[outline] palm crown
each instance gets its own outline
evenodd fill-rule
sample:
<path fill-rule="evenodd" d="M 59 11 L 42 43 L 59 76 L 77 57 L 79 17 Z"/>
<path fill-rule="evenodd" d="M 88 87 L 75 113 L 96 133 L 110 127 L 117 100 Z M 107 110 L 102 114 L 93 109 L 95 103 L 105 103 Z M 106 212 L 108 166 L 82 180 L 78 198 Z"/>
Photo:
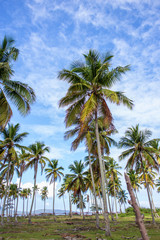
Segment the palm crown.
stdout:
<path fill-rule="evenodd" d="M 120 79 L 121 75 L 129 70 L 129 66 L 121 67 L 117 67 L 110 70 L 110 61 L 113 56 L 107 53 L 105 57 L 101 60 L 99 55 L 96 51 L 90 50 L 88 55 L 84 55 L 85 63 L 79 62 L 78 61 L 73 63 L 70 70 L 63 69 L 63 70 L 59 72 L 59 78 L 62 79 L 67 80 L 70 85 L 67 93 L 65 97 L 60 100 L 60 106 L 70 106 L 67 110 L 67 114 L 65 120 L 66 126 L 70 126 L 78 113 L 81 112 L 81 121 L 83 122 L 88 119 L 94 112 L 98 110 L 104 117 L 105 122 L 109 124 L 112 122 L 112 115 L 105 100 L 118 104 L 122 103 L 126 105 L 130 108 L 132 108 L 133 104 L 131 100 L 126 97 L 122 92 L 115 91 L 109 90 L 115 82 Z"/>
<path fill-rule="evenodd" d="M 14 40 L 10 38 L 4 37 L 4 39 L 0 45 L 0 126 L 2 127 L 6 126 L 12 115 L 12 110 L 8 101 L 8 100 L 12 101 L 22 115 L 23 115 L 27 114 L 30 110 L 30 104 L 32 104 L 35 100 L 35 94 L 32 88 L 28 86 L 28 85 L 18 81 L 14 81 L 10 79 L 13 74 L 13 70 L 11 68 L 11 62 L 16 60 L 18 56 L 19 52 L 19 50 L 13 46 L 14 44 Z"/>

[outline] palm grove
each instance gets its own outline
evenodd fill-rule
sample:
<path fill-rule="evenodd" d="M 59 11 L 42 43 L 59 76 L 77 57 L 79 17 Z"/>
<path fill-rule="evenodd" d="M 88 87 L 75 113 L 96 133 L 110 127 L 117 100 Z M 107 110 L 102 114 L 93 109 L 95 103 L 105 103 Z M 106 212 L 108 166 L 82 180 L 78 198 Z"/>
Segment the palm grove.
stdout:
<path fill-rule="evenodd" d="M 147 130 L 141 130 L 138 124 L 127 129 L 124 135 L 118 143 L 112 138 L 112 134 L 116 134 L 117 130 L 113 122 L 113 117 L 110 109 L 108 103 L 112 103 L 117 105 L 121 104 L 132 110 L 133 106 L 133 102 L 121 92 L 112 90 L 112 88 L 130 68 L 129 65 L 124 67 L 119 66 L 115 68 L 111 68 L 112 55 L 108 53 L 102 57 L 96 51 L 92 50 L 83 55 L 84 61 L 77 61 L 73 62 L 70 69 L 64 69 L 59 72 L 58 79 L 67 81 L 69 86 L 65 96 L 59 102 L 59 107 L 66 107 L 65 123 L 67 130 L 64 136 L 66 140 L 72 138 L 71 150 L 74 151 L 78 148 L 79 144 L 83 142 L 85 146 L 87 154 L 84 160 L 75 161 L 69 165 L 70 174 L 63 175 L 63 167 L 58 166 L 58 160 L 50 160 L 44 155 L 49 151 L 49 147 L 43 143 L 38 141 L 28 146 L 22 146 L 23 139 L 27 137 L 27 132 L 20 132 L 20 126 L 18 122 L 15 126 L 9 122 L 13 113 L 10 104 L 14 104 L 22 115 L 29 113 L 31 104 L 35 102 L 35 94 L 32 88 L 24 83 L 12 80 L 12 76 L 14 72 L 12 68 L 12 62 L 16 60 L 19 53 L 18 49 L 14 45 L 14 40 L 6 37 L 5 36 L 0 46 L 0 129 L 1 133 L 0 148 L 0 174 L 1 222 L 3 225 L 6 221 L 5 216 L 9 222 L 9 216 L 14 216 L 16 223 L 17 221 L 19 198 L 22 198 L 23 204 L 22 215 L 28 215 L 28 220 L 31 224 L 31 216 L 35 214 L 36 202 L 36 196 L 38 191 L 37 182 L 37 173 L 41 168 L 41 173 L 45 172 L 46 178 L 53 186 L 53 215 L 55 215 L 55 182 L 64 176 L 61 187 L 58 191 L 58 198 L 63 197 L 64 209 L 66 214 L 66 207 L 64 196 L 67 192 L 69 199 L 69 213 L 72 218 L 72 205 L 75 204 L 85 219 L 84 209 L 87 202 L 92 204 L 89 210 L 95 212 L 96 222 L 96 227 L 99 228 L 99 215 L 102 211 L 104 218 L 106 235 L 110 235 L 110 231 L 109 214 L 111 219 L 118 218 L 118 207 L 122 212 L 122 205 L 125 207 L 127 200 L 127 193 L 122 189 L 120 165 L 110 155 L 110 150 L 111 146 L 126 148 L 119 157 L 119 160 L 127 159 L 126 170 L 130 178 L 138 203 L 139 203 L 137 193 L 143 184 L 146 189 L 152 216 L 152 221 L 155 222 L 156 211 L 152 194 L 152 190 L 156 185 L 159 192 L 160 179 L 156 180 L 159 167 L 159 139 L 151 139 L 151 131 Z M 34 168 L 34 174 L 33 179 L 34 185 L 33 189 L 21 189 L 23 174 L 29 168 Z M 48 190 L 46 186 L 41 190 L 41 197 L 44 202 L 44 213 Z M 16 173 L 19 179 L 19 185 L 12 183 L 13 175 Z M 32 195 L 31 205 L 28 203 Z"/>

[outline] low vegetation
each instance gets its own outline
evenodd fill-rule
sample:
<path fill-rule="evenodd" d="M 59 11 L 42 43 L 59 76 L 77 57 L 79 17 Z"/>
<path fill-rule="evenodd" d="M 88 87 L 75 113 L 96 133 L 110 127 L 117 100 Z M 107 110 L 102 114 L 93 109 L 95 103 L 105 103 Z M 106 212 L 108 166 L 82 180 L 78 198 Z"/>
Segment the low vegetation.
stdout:
<path fill-rule="evenodd" d="M 35 239 L 33 240 L 44 239 L 76 239 L 80 240 L 81 239 L 87 240 L 92 239 L 106 239 L 110 240 L 131 239 L 135 240 L 140 239 L 140 233 L 138 228 L 135 223 L 135 219 L 134 214 L 130 212 L 130 215 L 123 213 L 119 215 L 118 221 L 111 221 L 111 237 L 107 237 L 105 236 L 103 216 L 100 216 L 100 229 L 95 229 L 95 216 L 86 216 L 84 221 L 81 216 L 73 216 L 72 220 L 69 216 L 57 216 L 55 223 L 54 216 L 34 216 L 32 220 L 32 224 L 28 224 L 28 219 L 22 217 L 18 219 L 18 224 L 15 225 L 12 221 L 6 225 L 0 228 L 0 232 L 1 236 L 5 239 Z M 157 224 L 155 225 L 152 224 L 151 217 L 149 213 L 145 213 L 145 223 L 148 233 L 150 240 L 159 240 L 160 232 L 160 219 L 156 219 Z"/>

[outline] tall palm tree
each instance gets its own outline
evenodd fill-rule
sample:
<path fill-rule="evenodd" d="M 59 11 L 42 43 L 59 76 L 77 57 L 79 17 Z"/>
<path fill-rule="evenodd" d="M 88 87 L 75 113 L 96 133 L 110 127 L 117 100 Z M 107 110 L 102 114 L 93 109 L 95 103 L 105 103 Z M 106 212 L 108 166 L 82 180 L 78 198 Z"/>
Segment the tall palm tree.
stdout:
<path fill-rule="evenodd" d="M 65 175 L 61 172 L 65 169 L 62 167 L 58 167 L 58 160 L 56 159 L 54 159 L 50 161 L 48 165 L 48 168 L 45 169 L 46 177 L 47 180 L 51 179 L 50 180 L 50 184 L 53 183 L 53 214 L 55 217 L 55 212 L 54 208 L 55 202 L 55 183 L 58 179 L 61 180 L 61 176 L 63 176 Z"/>
<path fill-rule="evenodd" d="M 121 147 L 125 147 L 127 150 L 124 151 L 119 157 L 120 160 L 122 160 L 128 157 L 130 157 L 129 158 L 126 165 L 127 170 L 134 169 L 135 169 L 137 173 L 139 170 L 142 170 L 146 187 L 152 216 L 152 222 L 155 223 L 151 199 L 149 189 L 149 185 L 146 178 L 145 171 L 145 165 L 150 166 L 158 170 L 159 167 L 155 157 L 156 152 L 158 151 L 152 147 L 152 144 L 155 139 L 151 140 L 149 140 L 152 134 L 153 133 L 149 130 L 145 129 L 146 130 L 141 130 L 139 129 L 139 125 L 134 126 L 136 127 L 131 127 L 126 130 L 125 135 L 125 136 L 120 139 L 119 146 Z"/>
<path fill-rule="evenodd" d="M 33 206 L 34 201 L 35 197 L 35 191 L 36 181 L 38 169 L 38 165 L 42 166 L 41 167 L 41 173 L 42 173 L 44 168 L 46 164 L 46 161 L 49 161 L 49 159 L 43 155 L 47 152 L 49 152 L 49 147 L 46 147 L 44 143 L 42 142 L 37 142 L 29 146 L 29 150 L 30 156 L 29 154 L 28 161 L 30 161 L 26 164 L 26 168 L 33 167 L 34 167 L 34 182 L 33 195 L 31 204 L 31 208 L 30 209 L 28 222 L 31 223 L 31 218 Z"/>
<path fill-rule="evenodd" d="M 44 202 L 44 214 L 45 212 L 45 206 L 46 200 L 48 197 L 48 190 L 47 186 L 44 186 L 42 190 L 41 191 L 41 198 Z"/>
<path fill-rule="evenodd" d="M 70 85 L 65 97 L 61 98 L 59 106 L 62 107 L 67 106 L 65 122 L 67 127 L 71 126 L 75 119 L 76 119 L 76 115 L 80 112 L 82 125 L 91 118 L 91 117 L 95 119 L 95 129 L 97 141 L 99 162 L 100 166 L 101 176 L 104 211 L 105 222 L 106 236 L 110 235 L 110 229 L 109 220 L 107 212 L 107 206 L 105 186 L 105 179 L 104 168 L 102 158 L 101 146 L 99 137 L 98 124 L 98 117 L 103 115 L 104 121 L 109 127 L 113 120 L 112 115 L 108 106 L 107 101 L 118 104 L 123 104 L 132 109 L 133 103 L 122 92 L 118 92 L 110 90 L 114 83 L 119 80 L 122 74 L 129 70 L 129 66 L 122 67 L 120 66 L 110 70 L 110 61 L 113 56 L 107 53 L 104 58 L 100 58 L 100 54 L 91 49 L 87 55 L 83 55 L 85 59 L 85 63 L 77 61 L 73 63 L 70 70 L 63 69 L 63 70 L 59 72 L 59 78 L 67 81 Z"/>
<path fill-rule="evenodd" d="M 0 45 L 0 128 L 4 128 L 9 121 L 12 115 L 12 110 L 9 102 L 12 101 L 22 115 L 26 115 L 30 110 L 30 104 L 32 104 L 35 100 L 35 94 L 32 88 L 26 84 L 18 81 L 14 81 L 10 79 L 13 74 L 12 65 L 11 66 L 12 61 L 16 61 L 19 53 L 18 49 L 14 47 L 14 40 L 5 36 L 1 44 Z"/>
<path fill-rule="evenodd" d="M 3 226 L 4 220 L 4 212 L 6 200 L 8 194 L 9 186 L 10 188 L 11 176 L 11 171 L 16 163 L 18 162 L 18 157 L 16 149 L 17 148 L 21 149 L 26 147 L 23 146 L 19 144 L 23 139 L 25 137 L 29 134 L 25 132 L 21 133 L 19 133 L 20 125 L 18 124 L 14 125 L 12 124 L 8 124 L 8 128 L 7 126 L 1 133 L 3 140 L 0 140 L 1 148 L 3 151 L 1 154 L 0 159 L 2 162 L 2 167 L 5 165 L 7 165 L 7 169 L 5 177 L 6 177 L 6 185 L 5 194 L 4 198 L 2 212 L 1 223 Z"/>
<path fill-rule="evenodd" d="M 76 196 L 77 195 L 81 204 L 82 210 L 83 220 L 85 217 L 84 218 L 83 205 L 83 198 L 82 193 L 86 191 L 84 171 L 85 166 L 80 159 L 79 163 L 78 161 L 74 161 L 74 163 L 70 165 L 69 164 L 69 168 L 72 173 L 73 174 L 68 174 L 69 178 L 70 176 L 72 180 L 70 183 L 69 189 L 70 187 L 73 191 L 74 196 Z"/>

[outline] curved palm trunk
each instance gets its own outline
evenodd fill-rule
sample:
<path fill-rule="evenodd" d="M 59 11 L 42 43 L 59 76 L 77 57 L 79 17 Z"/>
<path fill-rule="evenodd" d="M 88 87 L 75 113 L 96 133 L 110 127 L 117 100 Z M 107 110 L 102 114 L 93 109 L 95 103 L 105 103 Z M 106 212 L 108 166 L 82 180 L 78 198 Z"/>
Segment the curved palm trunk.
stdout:
<path fill-rule="evenodd" d="M 9 178 L 10 164 L 10 160 L 8 166 L 7 178 L 7 182 L 6 186 L 5 193 L 3 201 L 3 204 L 1 218 L 1 225 L 4 225 L 4 214 L 6 201 L 8 193 L 9 183 Z M 8 205 L 7 208 L 8 210 Z"/>
<path fill-rule="evenodd" d="M 101 177 L 102 185 L 101 187 L 102 191 L 103 200 L 104 212 L 105 228 L 105 234 L 106 236 L 110 236 L 111 235 L 110 232 L 110 226 L 108 214 L 107 207 L 107 203 L 105 187 L 105 180 L 103 164 L 102 160 L 101 149 L 99 135 L 98 126 L 97 113 L 97 111 L 95 115 L 96 135 L 97 143 L 98 153 L 100 168 Z"/>
<path fill-rule="evenodd" d="M 19 199 L 19 195 L 18 193 L 16 206 L 15 215 L 15 222 L 17 223 L 18 222 L 17 217 L 18 205 Z M 22 173 L 20 178 L 18 190 L 20 189 L 22 177 Z"/>
<path fill-rule="evenodd" d="M 95 185 L 93 173 L 92 167 L 91 163 L 90 152 L 88 152 L 89 154 L 89 166 L 91 174 L 92 183 L 93 189 L 93 193 L 95 202 L 96 212 L 96 227 L 99 228 L 99 216 L 98 213 L 99 215 L 98 211 L 98 207 L 96 195 Z"/>
<path fill-rule="evenodd" d="M 36 183 L 37 169 L 38 171 L 37 167 L 38 169 L 37 163 L 34 169 L 35 170 L 34 177 L 34 183 L 33 196 L 31 204 L 31 208 L 30 209 L 28 222 L 30 225 L 31 221 L 31 218 L 33 206 L 35 197 L 35 193 L 36 189 L 35 190 Z"/>

